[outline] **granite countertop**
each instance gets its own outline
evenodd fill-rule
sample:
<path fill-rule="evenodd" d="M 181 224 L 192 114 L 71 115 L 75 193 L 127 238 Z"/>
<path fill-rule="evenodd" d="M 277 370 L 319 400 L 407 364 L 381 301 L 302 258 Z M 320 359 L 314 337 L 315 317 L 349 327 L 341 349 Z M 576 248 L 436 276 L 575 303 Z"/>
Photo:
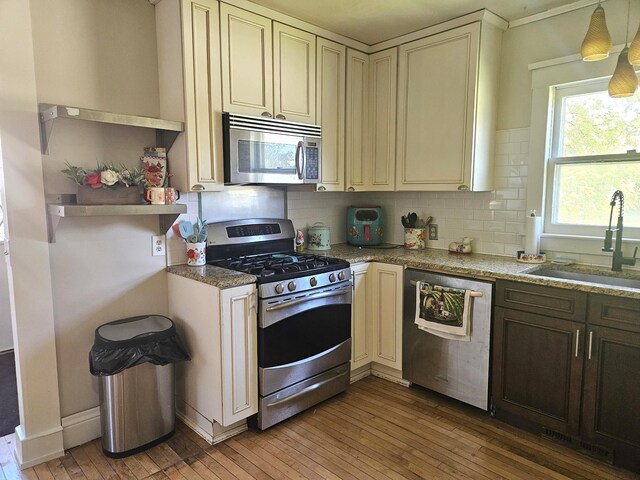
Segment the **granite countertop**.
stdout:
<path fill-rule="evenodd" d="M 446 250 L 431 249 L 417 250 L 408 250 L 401 247 L 388 249 L 366 248 L 352 246 L 348 244 L 336 244 L 330 250 L 314 253 L 321 253 L 346 260 L 353 264 L 372 261 L 402 265 L 408 267 L 474 278 L 492 280 L 501 279 L 603 294 L 631 298 L 640 299 L 640 289 L 541 276 L 530 274 L 539 268 L 565 270 L 576 272 L 612 276 L 611 270 L 604 267 L 597 267 L 582 265 L 561 266 L 547 262 L 543 264 L 533 264 L 519 263 L 512 257 L 481 254 L 460 254 L 450 253 Z M 640 279 L 640 272 L 628 270 L 614 274 L 617 277 Z"/>
<path fill-rule="evenodd" d="M 530 273 L 540 268 L 568 270 L 575 272 L 592 273 L 611 276 L 612 272 L 608 268 L 579 265 L 559 266 L 548 262 L 542 265 L 520 263 L 511 257 L 482 254 L 456 254 L 436 249 L 408 250 L 401 247 L 385 249 L 356 247 L 345 243 L 334 245 L 328 251 L 304 251 L 344 259 L 352 264 L 373 261 L 401 265 L 412 268 L 493 281 L 497 279 L 509 280 L 623 297 L 640 299 L 640 289 L 605 285 L 598 283 L 594 283 L 533 275 Z M 166 268 L 168 272 L 225 289 L 257 282 L 256 276 L 208 265 L 197 267 L 178 265 Z M 628 270 L 616 273 L 615 277 L 624 277 L 640 279 L 640 272 Z"/>
<path fill-rule="evenodd" d="M 258 279 L 253 275 L 248 274 L 210 265 L 198 266 L 177 265 L 167 267 L 166 271 L 170 273 L 208 284 L 223 289 L 255 283 Z"/>

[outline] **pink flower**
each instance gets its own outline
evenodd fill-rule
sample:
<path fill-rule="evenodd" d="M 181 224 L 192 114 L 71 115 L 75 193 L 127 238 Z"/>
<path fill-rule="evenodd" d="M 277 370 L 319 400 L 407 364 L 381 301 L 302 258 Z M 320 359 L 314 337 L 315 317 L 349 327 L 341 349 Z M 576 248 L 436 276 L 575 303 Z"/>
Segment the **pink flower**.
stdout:
<path fill-rule="evenodd" d="M 190 248 L 187 252 L 188 258 L 192 259 L 197 258 L 196 255 L 197 252 L 195 250 L 191 249 Z"/>
<path fill-rule="evenodd" d="M 99 172 L 95 172 L 87 174 L 84 180 L 84 184 L 90 186 L 91 188 L 96 189 L 102 188 L 101 177 L 101 173 Z"/>

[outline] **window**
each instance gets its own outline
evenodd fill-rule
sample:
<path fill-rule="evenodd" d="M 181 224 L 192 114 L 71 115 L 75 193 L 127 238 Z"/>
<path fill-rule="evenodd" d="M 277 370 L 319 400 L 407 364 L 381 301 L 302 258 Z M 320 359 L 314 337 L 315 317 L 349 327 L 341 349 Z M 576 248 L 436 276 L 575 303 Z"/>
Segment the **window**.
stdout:
<path fill-rule="evenodd" d="M 625 198 L 624 218 L 624 238 L 640 238 L 640 95 L 622 99 L 611 99 L 607 92 L 607 82 L 600 80 L 553 87 L 551 147 L 547 167 L 545 210 L 545 232 L 550 233 L 601 237 L 609 222 L 611 196 L 617 190 L 622 190 Z M 618 209 L 616 205 L 613 221 L 615 226 Z"/>

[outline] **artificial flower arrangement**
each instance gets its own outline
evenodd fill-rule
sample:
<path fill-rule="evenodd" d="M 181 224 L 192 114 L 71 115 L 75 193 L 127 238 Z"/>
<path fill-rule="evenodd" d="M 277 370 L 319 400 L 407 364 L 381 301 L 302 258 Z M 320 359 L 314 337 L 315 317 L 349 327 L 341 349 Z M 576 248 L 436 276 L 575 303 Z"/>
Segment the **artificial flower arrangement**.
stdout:
<path fill-rule="evenodd" d="M 123 165 L 119 167 L 112 164 L 98 163 L 96 168 L 92 170 L 85 170 L 84 168 L 71 165 L 67 162 L 66 167 L 62 172 L 64 173 L 78 185 L 91 187 L 93 189 L 115 189 L 123 187 L 137 186 L 143 183 L 144 177 L 142 170 L 138 168 L 131 169 Z"/>

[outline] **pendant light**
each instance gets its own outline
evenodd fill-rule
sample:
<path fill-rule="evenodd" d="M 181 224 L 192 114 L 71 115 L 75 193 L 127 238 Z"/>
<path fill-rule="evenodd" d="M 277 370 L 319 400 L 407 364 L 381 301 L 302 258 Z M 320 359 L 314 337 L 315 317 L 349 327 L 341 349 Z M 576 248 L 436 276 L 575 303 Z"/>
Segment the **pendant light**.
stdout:
<path fill-rule="evenodd" d="M 584 61 L 594 61 L 601 60 L 608 57 L 612 46 L 612 40 L 607 28 L 604 10 L 598 1 L 598 5 L 592 15 L 589 26 L 581 47 L 581 54 Z"/>
<path fill-rule="evenodd" d="M 635 36 L 630 45 L 628 54 L 629 62 L 633 65 L 640 65 L 640 25 Z"/>
<path fill-rule="evenodd" d="M 616 68 L 608 86 L 608 91 L 610 96 L 616 98 L 620 98 L 632 96 L 636 92 L 638 85 L 638 79 L 635 71 L 633 67 L 629 62 L 628 55 L 629 49 L 627 45 L 630 5 L 630 0 L 629 0 L 628 5 L 627 30 L 625 36 L 625 46 L 619 56 Z"/>

